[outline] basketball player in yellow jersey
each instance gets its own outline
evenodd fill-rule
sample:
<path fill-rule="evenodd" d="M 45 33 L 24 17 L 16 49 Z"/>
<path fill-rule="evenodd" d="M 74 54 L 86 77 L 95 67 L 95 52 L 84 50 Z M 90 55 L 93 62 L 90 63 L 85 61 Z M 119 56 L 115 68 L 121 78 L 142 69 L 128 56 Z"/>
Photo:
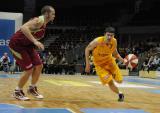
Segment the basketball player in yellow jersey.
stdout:
<path fill-rule="evenodd" d="M 123 93 L 119 91 L 118 87 L 114 84 L 113 79 L 117 82 L 120 83 L 122 83 L 122 76 L 120 72 L 120 70 L 118 66 L 115 61 L 115 58 L 119 60 L 124 63 L 125 63 L 125 61 L 119 54 L 117 50 L 117 41 L 114 37 L 115 33 L 115 29 L 112 27 L 107 27 L 105 30 L 104 36 L 98 37 L 96 38 L 92 41 L 90 43 L 86 48 L 85 51 L 86 65 L 85 70 L 88 74 L 90 71 L 89 54 L 91 50 L 93 55 L 93 60 L 95 67 L 97 75 L 99 76 L 101 81 L 103 85 L 107 85 L 108 84 L 110 88 L 113 92 L 117 93 L 119 97 L 118 100 L 119 101 L 124 101 L 124 95 Z"/>

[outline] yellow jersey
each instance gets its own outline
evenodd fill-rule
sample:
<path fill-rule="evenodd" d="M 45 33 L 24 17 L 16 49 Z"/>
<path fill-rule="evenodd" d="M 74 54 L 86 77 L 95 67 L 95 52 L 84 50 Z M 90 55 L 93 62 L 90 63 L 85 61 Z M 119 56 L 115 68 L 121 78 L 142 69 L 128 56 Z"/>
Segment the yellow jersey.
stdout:
<path fill-rule="evenodd" d="M 92 52 L 93 56 L 93 61 L 96 67 L 96 65 L 100 65 L 99 66 L 106 64 L 107 63 L 113 62 L 111 61 L 116 60 L 112 57 L 112 53 L 116 50 L 117 42 L 118 41 L 114 38 L 111 38 L 111 40 L 107 45 L 106 40 L 107 39 L 103 36 L 99 37 L 98 37 L 94 40 L 98 42 L 98 44 L 94 49 Z"/>

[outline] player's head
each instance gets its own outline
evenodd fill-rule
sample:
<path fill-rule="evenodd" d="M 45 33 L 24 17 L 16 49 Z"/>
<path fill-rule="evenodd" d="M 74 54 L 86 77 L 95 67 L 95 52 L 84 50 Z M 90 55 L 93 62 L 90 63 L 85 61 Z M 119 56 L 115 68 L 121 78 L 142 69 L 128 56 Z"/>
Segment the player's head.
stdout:
<path fill-rule="evenodd" d="M 53 21 L 55 17 L 55 9 L 51 6 L 48 5 L 44 6 L 41 10 L 41 14 L 45 16 L 48 21 Z"/>
<path fill-rule="evenodd" d="M 106 40 L 110 41 L 112 37 L 113 38 L 115 34 L 115 28 L 111 27 L 106 27 L 104 31 L 104 35 L 106 38 Z"/>

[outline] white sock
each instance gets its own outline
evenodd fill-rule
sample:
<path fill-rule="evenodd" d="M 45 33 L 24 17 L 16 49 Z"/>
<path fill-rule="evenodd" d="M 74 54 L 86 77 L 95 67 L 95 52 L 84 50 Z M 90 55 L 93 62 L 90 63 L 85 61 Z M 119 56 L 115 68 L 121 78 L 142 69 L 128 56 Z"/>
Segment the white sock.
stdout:
<path fill-rule="evenodd" d="M 22 90 L 23 89 L 18 87 L 18 86 L 14 89 L 18 90 Z"/>
<path fill-rule="evenodd" d="M 36 87 L 36 85 L 34 84 L 32 84 L 29 86 Z"/>
<path fill-rule="evenodd" d="M 123 94 L 120 90 L 119 93 L 119 94 Z"/>

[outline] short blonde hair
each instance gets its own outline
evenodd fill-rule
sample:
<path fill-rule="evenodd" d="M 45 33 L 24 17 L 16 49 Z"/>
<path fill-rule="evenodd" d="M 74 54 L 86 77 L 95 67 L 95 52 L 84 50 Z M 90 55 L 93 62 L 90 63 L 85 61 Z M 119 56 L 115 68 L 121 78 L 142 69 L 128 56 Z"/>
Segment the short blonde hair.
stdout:
<path fill-rule="evenodd" d="M 45 14 L 47 12 L 51 12 L 51 9 L 55 9 L 51 6 L 48 5 L 44 6 L 41 10 L 41 14 Z"/>

